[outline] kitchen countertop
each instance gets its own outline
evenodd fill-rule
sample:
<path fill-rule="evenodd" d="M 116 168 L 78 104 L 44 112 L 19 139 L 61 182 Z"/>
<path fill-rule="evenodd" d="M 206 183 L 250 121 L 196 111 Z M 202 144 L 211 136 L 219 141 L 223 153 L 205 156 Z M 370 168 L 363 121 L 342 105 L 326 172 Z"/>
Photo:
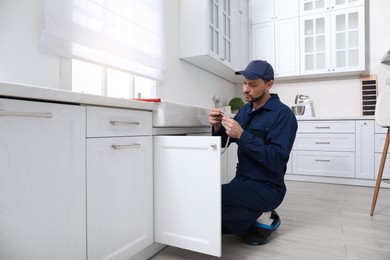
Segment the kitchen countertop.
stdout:
<path fill-rule="evenodd" d="M 152 111 L 157 109 L 157 104 L 152 102 L 137 101 L 135 100 L 116 98 L 94 95 L 75 92 L 64 90 L 40 87 L 3 82 L 0 82 L 0 97 L 8 97 L 26 99 L 30 100 L 53 101 L 64 103 L 87 105 L 107 106 L 110 107 L 127 108 Z"/>
<path fill-rule="evenodd" d="M 352 116 L 334 117 L 310 117 L 300 116 L 296 116 L 297 120 L 300 121 L 323 121 L 330 120 L 334 121 L 341 120 L 374 120 L 375 118 L 375 116 Z"/>
<path fill-rule="evenodd" d="M 117 98 L 95 95 L 81 93 L 64 90 L 48 88 L 4 82 L 0 82 L 0 97 L 8 97 L 26 99 L 30 100 L 51 101 L 74 104 L 89 105 L 103 106 L 134 109 L 156 111 L 159 109 L 159 103 L 148 102 L 126 99 Z M 314 121 L 337 120 L 374 120 L 376 116 L 354 116 L 332 117 L 313 117 L 297 116 L 297 121 Z"/>

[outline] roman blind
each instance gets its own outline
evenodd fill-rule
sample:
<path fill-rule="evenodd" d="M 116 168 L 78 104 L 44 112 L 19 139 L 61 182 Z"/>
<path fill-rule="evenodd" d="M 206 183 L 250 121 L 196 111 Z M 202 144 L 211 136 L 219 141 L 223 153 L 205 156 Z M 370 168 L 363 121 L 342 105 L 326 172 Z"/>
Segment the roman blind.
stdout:
<path fill-rule="evenodd" d="M 115 68 L 157 80 L 161 79 L 164 68 L 163 41 L 163 0 L 44 0 L 44 26 L 40 40 L 40 49 L 64 57 L 75 58 Z"/>

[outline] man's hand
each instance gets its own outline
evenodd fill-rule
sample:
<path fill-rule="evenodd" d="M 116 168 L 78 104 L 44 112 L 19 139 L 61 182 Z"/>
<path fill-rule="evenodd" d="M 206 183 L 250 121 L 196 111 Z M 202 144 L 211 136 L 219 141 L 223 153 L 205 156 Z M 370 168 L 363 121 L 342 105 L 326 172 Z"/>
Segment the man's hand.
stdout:
<path fill-rule="evenodd" d="M 240 126 L 238 122 L 231 118 L 226 116 L 223 116 L 222 121 L 223 119 L 223 124 L 226 130 L 227 135 L 233 138 L 238 139 L 240 138 L 243 131 L 242 127 Z"/>
<path fill-rule="evenodd" d="M 213 108 L 210 112 L 208 118 L 209 123 L 213 126 L 214 130 L 214 132 L 217 132 L 221 127 L 222 117 L 223 117 L 220 110 L 216 108 Z"/>

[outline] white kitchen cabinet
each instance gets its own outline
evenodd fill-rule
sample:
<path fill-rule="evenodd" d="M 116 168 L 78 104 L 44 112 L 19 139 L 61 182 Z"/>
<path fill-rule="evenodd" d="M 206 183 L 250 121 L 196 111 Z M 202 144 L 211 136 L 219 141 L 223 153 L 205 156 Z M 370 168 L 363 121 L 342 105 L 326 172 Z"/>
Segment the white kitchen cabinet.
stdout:
<path fill-rule="evenodd" d="M 216 75 L 235 83 L 240 83 L 242 79 L 233 72 L 240 69 L 248 63 L 248 51 L 249 47 L 246 41 L 242 40 L 241 36 L 246 38 L 248 29 L 247 0 L 188 0 L 179 2 L 180 29 L 179 27 L 180 58 Z"/>
<path fill-rule="evenodd" d="M 385 135 L 380 128 L 376 126 L 373 118 L 360 118 L 356 119 L 344 119 L 334 120 L 328 119 L 298 120 L 299 125 L 297 134 L 292 153 L 292 173 L 290 179 L 307 180 L 315 181 L 347 184 L 366 185 L 372 185 L 378 169 Z"/>
<path fill-rule="evenodd" d="M 220 137 L 194 136 L 154 136 L 154 215 L 155 241 L 164 244 L 221 257 L 221 204 L 220 151 Z"/>
<path fill-rule="evenodd" d="M 292 163 L 292 170 L 293 174 L 332 177 L 344 177 L 351 178 L 355 177 L 355 121 L 298 121 L 298 131 L 293 148 Z"/>
<path fill-rule="evenodd" d="M 271 64 L 275 69 L 275 35 L 274 22 L 267 22 L 265 23 L 252 24 L 252 31 L 251 38 L 252 36 L 251 51 L 251 60 L 264 60 Z"/>
<path fill-rule="evenodd" d="M 299 16 L 299 0 L 251 0 L 251 14 L 252 24 L 272 21 L 282 19 L 297 17 Z"/>
<path fill-rule="evenodd" d="M 260 59 L 268 61 L 274 67 L 275 73 L 275 77 L 282 77 L 295 76 L 299 75 L 300 71 L 299 32 L 299 23 L 298 0 L 293 1 L 279 0 L 272 1 L 266 0 L 257 0 L 252 2 L 251 6 L 252 14 L 252 30 L 251 59 Z"/>
<path fill-rule="evenodd" d="M 300 20 L 301 40 L 301 74 L 305 75 L 348 72 L 360 73 L 365 70 L 365 33 L 364 6 L 335 10 L 308 15 L 301 16 Z"/>
<path fill-rule="evenodd" d="M 375 163 L 374 178 L 376 179 L 378 175 L 378 171 L 380 166 L 381 159 L 386 136 L 387 128 L 382 127 L 376 124 L 375 127 Z M 390 150 L 386 156 L 386 160 L 383 174 L 383 178 L 388 179 L 390 178 Z"/>
<path fill-rule="evenodd" d="M 374 179 L 374 153 L 375 149 L 373 140 L 374 138 L 374 127 L 375 123 L 374 120 L 357 120 L 356 123 L 356 178 L 367 179 Z"/>
<path fill-rule="evenodd" d="M 0 231 L 0 259 L 8 260 L 19 259 L 45 260 L 60 259 L 86 259 L 86 220 L 85 158 L 85 107 L 61 104 L 7 99 L 0 99 Z"/>
<path fill-rule="evenodd" d="M 153 168 L 151 160 L 153 154 L 152 149 L 152 112 L 88 106 L 87 111 L 87 237 L 88 259 L 128 259 L 153 243 Z"/>
<path fill-rule="evenodd" d="M 300 13 L 303 17 L 303 15 L 308 15 L 312 14 L 319 13 L 331 10 L 335 10 L 354 7 L 364 5 L 364 0 L 300 0 Z"/>
<path fill-rule="evenodd" d="M 300 74 L 300 51 L 299 28 L 299 17 L 284 19 L 275 21 L 275 75 L 277 78 L 284 77 L 296 76 Z"/>

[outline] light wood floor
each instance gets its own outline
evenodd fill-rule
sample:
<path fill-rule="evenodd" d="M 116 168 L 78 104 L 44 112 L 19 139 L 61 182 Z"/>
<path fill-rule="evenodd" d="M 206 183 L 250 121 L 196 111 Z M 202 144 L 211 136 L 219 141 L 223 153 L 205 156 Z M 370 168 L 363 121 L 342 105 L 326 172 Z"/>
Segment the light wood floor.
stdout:
<path fill-rule="evenodd" d="M 287 181 L 288 192 L 284 201 L 277 211 L 281 218 L 282 223 L 278 230 L 273 233 L 269 243 L 261 246 L 249 246 L 241 243 L 233 236 L 223 236 L 222 247 L 222 257 L 218 258 L 168 246 L 151 260 L 201 259 L 258 260 L 328 260 L 357 259 L 390 260 L 390 190 L 382 188 L 379 195 L 374 216 L 369 215 L 372 200 L 373 188 L 352 186 Z"/>

